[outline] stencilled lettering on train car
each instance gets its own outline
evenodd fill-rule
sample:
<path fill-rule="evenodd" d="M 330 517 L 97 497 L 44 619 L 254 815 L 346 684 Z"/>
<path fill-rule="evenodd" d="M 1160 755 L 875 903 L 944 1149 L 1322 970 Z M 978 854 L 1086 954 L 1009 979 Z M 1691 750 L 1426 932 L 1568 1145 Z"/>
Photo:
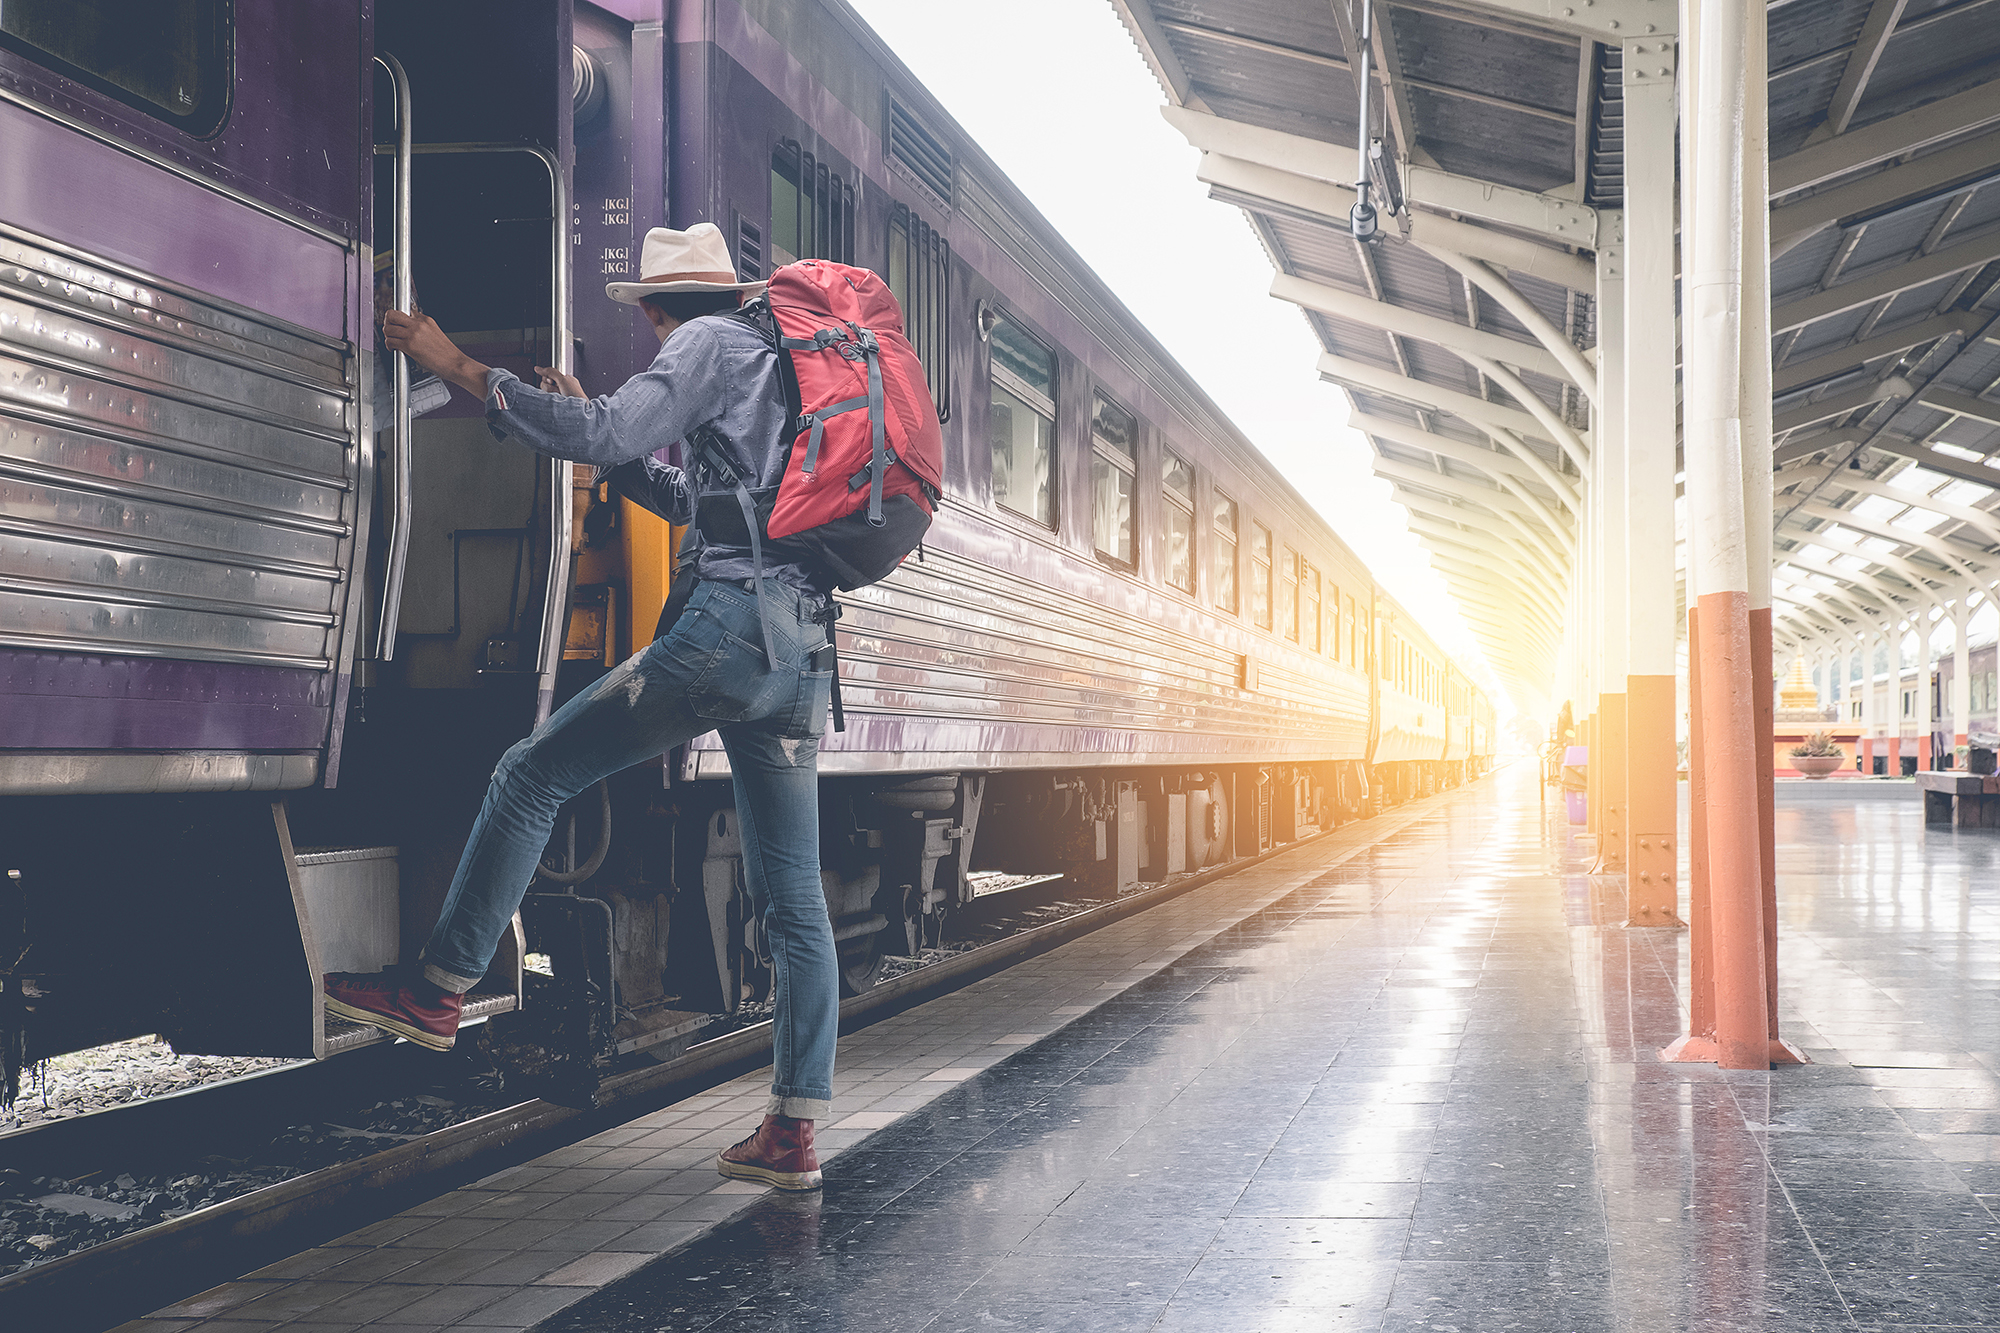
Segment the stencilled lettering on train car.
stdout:
<path fill-rule="evenodd" d="M 604 226 L 630 226 L 631 197 L 620 198 L 606 197 L 603 201 L 602 209 Z"/>
<path fill-rule="evenodd" d="M 607 247 L 602 250 L 601 272 L 607 276 L 622 276 L 631 274 L 633 270 L 630 260 L 630 247 Z"/>

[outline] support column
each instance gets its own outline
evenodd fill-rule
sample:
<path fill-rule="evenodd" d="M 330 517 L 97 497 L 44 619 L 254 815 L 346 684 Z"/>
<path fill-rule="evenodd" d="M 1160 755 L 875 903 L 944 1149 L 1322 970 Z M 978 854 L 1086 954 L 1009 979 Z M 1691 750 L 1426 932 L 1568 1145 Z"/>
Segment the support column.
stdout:
<path fill-rule="evenodd" d="M 1593 411 L 1593 470 L 1597 477 L 1589 493 L 1595 519 L 1594 531 L 1599 601 L 1592 633 L 1596 644 L 1596 713 L 1601 754 L 1593 756 L 1601 775 L 1598 791 L 1604 808 L 1599 823 L 1595 873 L 1625 873 L 1628 863 L 1629 814 L 1626 801 L 1627 716 L 1627 656 L 1626 501 L 1628 488 L 1626 392 L 1626 289 L 1622 210 L 1601 210 L 1596 269 L 1598 332 L 1598 395 Z"/>
<path fill-rule="evenodd" d="M 1933 734 L 1936 716 L 1935 699 L 1932 683 L 1932 623 L 1927 609 L 1919 613 L 1920 623 L 1918 634 L 1916 705 L 1913 711 L 1917 724 L 1917 767 L 1920 772 L 1936 769 Z"/>
<path fill-rule="evenodd" d="M 1954 608 L 1953 671 L 1951 701 L 1951 726 L 1954 751 L 1954 767 L 1963 767 L 1967 760 L 1970 696 L 1968 633 L 1970 610 L 1969 593 L 1960 596 Z"/>
<path fill-rule="evenodd" d="M 1627 810 L 1628 925 L 1679 925 L 1676 721 L 1675 508 L 1676 443 L 1675 224 L 1676 47 L 1672 39 L 1652 37 L 1625 42 L 1624 124 L 1623 297 L 1622 373 L 1617 378 L 1616 399 L 1622 404 L 1625 471 L 1622 520 L 1625 562 L 1625 802 Z M 1607 383 L 1600 351 L 1600 388 Z"/>
<path fill-rule="evenodd" d="M 1701 716 L 1708 934 L 1713 970 L 1713 1028 L 1696 1027 L 1664 1053 L 1671 1060 L 1714 1060 L 1726 1068 L 1769 1068 L 1774 1056 L 1773 972 L 1768 955 L 1767 813 L 1769 806 L 1771 668 L 1768 317 L 1764 112 L 1766 105 L 1764 8 L 1743 0 L 1683 0 L 1683 143 L 1686 495 L 1691 528 L 1688 564 L 1696 593 L 1690 646 L 1698 645 L 1700 685 L 1692 706 Z"/>

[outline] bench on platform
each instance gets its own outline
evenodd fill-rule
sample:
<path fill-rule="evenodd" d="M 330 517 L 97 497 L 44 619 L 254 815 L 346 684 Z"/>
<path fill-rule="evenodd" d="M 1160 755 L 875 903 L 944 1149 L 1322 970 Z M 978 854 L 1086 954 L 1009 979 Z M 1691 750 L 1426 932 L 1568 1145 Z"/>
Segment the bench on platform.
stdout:
<path fill-rule="evenodd" d="M 2000 827 L 2000 783 L 1996 783 L 1994 776 L 1955 771 L 1919 771 L 1915 776 L 1917 786 L 1923 793 L 1926 824 L 1953 824 L 1959 827 Z"/>

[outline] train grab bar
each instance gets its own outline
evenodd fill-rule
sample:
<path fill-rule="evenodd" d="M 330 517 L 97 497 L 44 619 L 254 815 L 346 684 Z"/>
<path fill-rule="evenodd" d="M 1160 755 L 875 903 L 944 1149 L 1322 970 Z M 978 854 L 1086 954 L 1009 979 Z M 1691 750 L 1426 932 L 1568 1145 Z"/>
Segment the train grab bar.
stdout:
<path fill-rule="evenodd" d="M 550 457 L 551 507 L 549 535 L 551 551 L 547 575 L 537 667 L 538 682 L 535 721 L 537 725 L 550 715 L 563 650 L 569 606 L 574 514 L 572 463 Z M 574 351 L 567 219 L 569 214 L 567 184 L 559 157 L 536 145 L 493 143 L 429 143 L 415 145 L 407 151 L 419 155 L 523 153 L 535 157 L 549 173 L 551 192 L 551 354 L 553 367 L 565 373 L 574 373 Z M 406 299 L 399 287 L 398 302 Z M 400 599 L 400 572 L 396 591 Z M 378 155 L 387 151 L 377 144 Z"/>
<path fill-rule="evenodd" d="M 389 528 L 376 656 L 383 661 L 393 661 L 413 518 L 411 487 L 412 472 L 410 378 L 409 359 L 400 352 L 392 355 L 393 394 L 391 415 Z M 407 75 L 395 56 L 379 52 L 374 58 L 390 75 L 396 107 L 397 139 L 395 145 L 392 211 L 394 308 L 408 312 L 414 304 L 412 257 L 412 165 L 411 94 Z"/>

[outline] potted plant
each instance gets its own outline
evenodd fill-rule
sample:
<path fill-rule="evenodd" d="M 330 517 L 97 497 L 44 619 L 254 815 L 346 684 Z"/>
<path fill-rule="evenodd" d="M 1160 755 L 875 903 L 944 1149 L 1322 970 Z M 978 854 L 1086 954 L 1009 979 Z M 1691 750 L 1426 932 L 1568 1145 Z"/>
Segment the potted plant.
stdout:
<path fill-rule="evenodd" d="M 1841 767 L 1845 759 L 1844 751 L 1824 729 L 1810 733 L 1803 743 L 1792 747 L 1789 752 L 1795 769 L 1809 779 L 1824 779 Z"/>

